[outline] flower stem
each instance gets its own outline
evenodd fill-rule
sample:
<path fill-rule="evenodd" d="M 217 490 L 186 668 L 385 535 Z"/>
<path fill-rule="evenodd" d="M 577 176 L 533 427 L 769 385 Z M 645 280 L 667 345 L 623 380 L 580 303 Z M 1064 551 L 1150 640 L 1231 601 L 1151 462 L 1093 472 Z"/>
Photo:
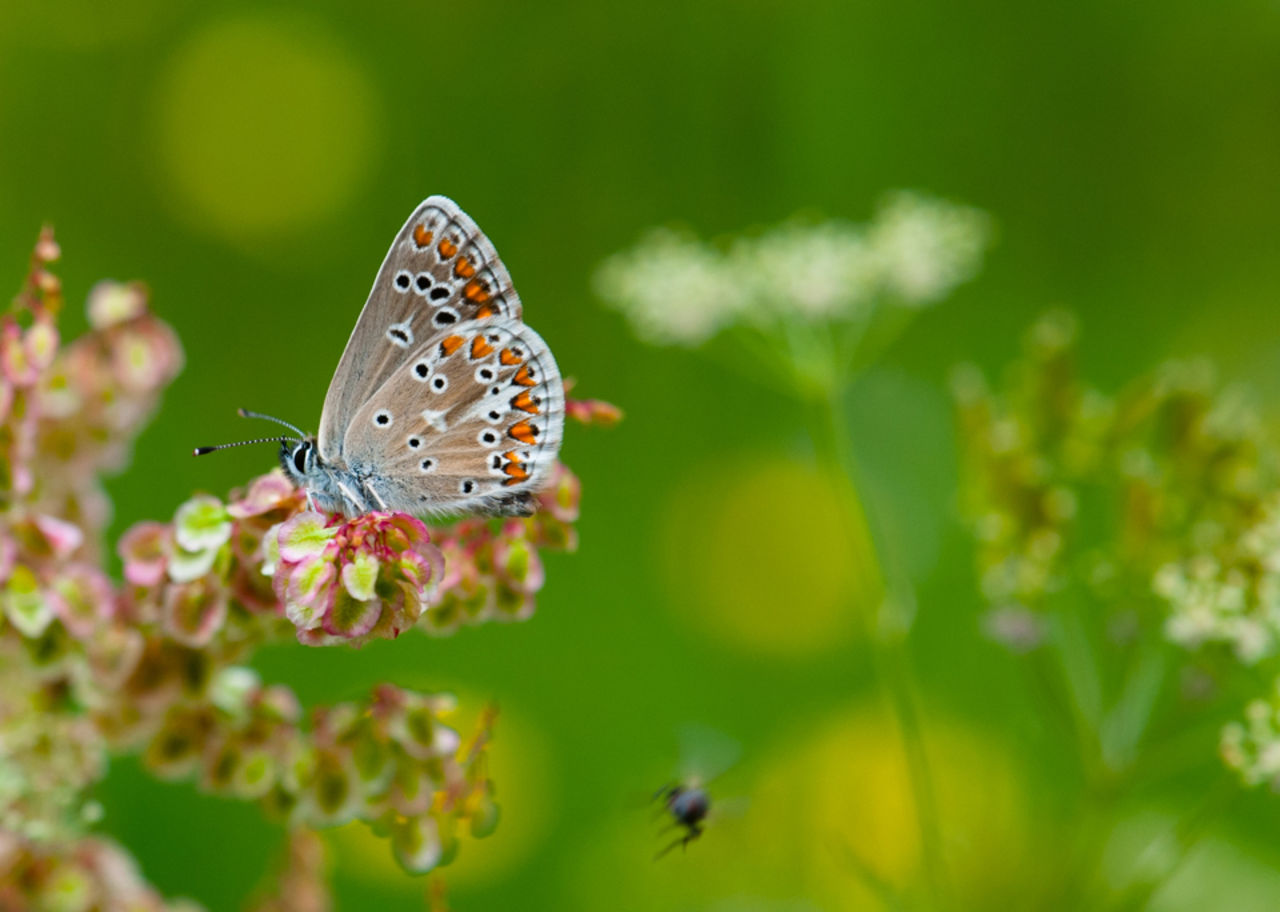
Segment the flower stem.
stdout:
<path fill-rule="evenodd" d="M 836 484 L 851 543 L 865 543 L 866 551 L 855 556 L 855 570 L 864 573 L 870 591 L 882 594 L 880 611 L 860 616 L 866 623 L 874 671 L 884 689 L 900 730 L 921 844 L 924 872 L 931 905 L 936 908 L 945 906 L 946 880 L 937 798 L 925 743 L 921 713 L 905 642 L 914 612 L 914 593 L 905 571 L 888 546 L 887 539 L 860 498 L 859 469 L 852 447 L 850 431 L 844 408 L 843 385 L 835 382 L 814 405 L 813 439 L 819 460 Z"/>

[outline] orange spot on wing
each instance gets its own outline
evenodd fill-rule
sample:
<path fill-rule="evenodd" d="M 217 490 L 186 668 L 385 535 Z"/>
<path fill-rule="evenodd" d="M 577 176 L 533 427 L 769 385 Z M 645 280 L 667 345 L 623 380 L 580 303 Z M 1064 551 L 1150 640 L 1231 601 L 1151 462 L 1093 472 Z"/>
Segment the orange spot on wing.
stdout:
<path fill-rule="evenodd" d="M 437 248 L 441 257 L 446 260 L 454 256 L 458 249 L 456 244 L 448 238 L 442 238 L 439 243 Z"/>
<path fill-rule="evenodd" d="M 491 296 L 486 283 L 478 279 L 472 279 L 463 287 L 463 295 L 470 301 L 477 304 L 483 304 L 487 302 Z"/>
<path fill-rule="evenodd" d="M 511 405 L 528 413 L 533 414 L 538 414 L 540 410 L 527 389 L 521 391 L 518 395 L 511 399 Z"/>
<path fill-rule="evenodd" d="M 427 229 L 425 224 L 419 224 L 414 228 L 413 235 L 415 243 L 420 249 L 429 246 L 433 239 L 433 232 Z"/>
<path fill-rule="evenodd" d="M 441 354 L 446 357 L 451 355 L 461 347 L 465 341 L 463 337 L 459 335 L 451 335 L 443 340 L 440 345 Z"/>
<path fill-rule="evenodd" d="M 529 478 L 529 471 L 523 467 L 518 451 L 513 450 L 504 453 L 503 457 L 507 460 L 507 464 L 502 467 L 502 471 L 508 476 L 503 483 L 507 486 L 515 485 Z"/>
<path fill-rule="evenodd" d="M 475 316 L 475 319 L 484 319 L 495 315 L 499 312 L 492 304 L 486 303 L 479 308 Z"/>
<path fill-rule="evenodd" d="M 537 385 L 537 381 L 530 376 L 529 365 L 525 364 L 517 371 L 513 378 L 513 382 L 522 386 L 531 387 Z"/>
<path fill-rule="evenodd" d="M 536 442 L 534 428 L 527 419 L 519 422 L 508 430 L 509 436 L 525 444 L 532 445 Z"/>
<path fill-rule="evenodd" d="M 471 358 L 475 359 L 483 357 L 492 352 L 493 348 L 482 335 L 478 335 L 473 338 L 471 348 Z"/>
<path fill-rule="evenodd" d="M 500 360 L 503 365 L 511 366 L 516 365 L 521 363 L 521 359 L 516 356 L 510 349 L 504 348 L 500 354 Z"/>
<path fill-rule="evenodd" d="M 468 279 L 475 275 L 476 270 L 466 256 L 458 258 L 454 268 L 455 275 L 460 278 Z"/>

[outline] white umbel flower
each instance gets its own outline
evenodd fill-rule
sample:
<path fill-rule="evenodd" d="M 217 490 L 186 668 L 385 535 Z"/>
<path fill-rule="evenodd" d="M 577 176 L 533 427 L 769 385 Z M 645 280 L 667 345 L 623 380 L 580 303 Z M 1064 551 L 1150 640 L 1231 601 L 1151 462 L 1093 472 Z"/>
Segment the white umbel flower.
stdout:
<path fill-rule="evenodd" d="M 747 288 L 731 272 L 721 255 L 704 244 L 669 230 L 661 229 L 652 232 L 636 247 L 613 256 L 602 265 L 596 276 L 597 293 L 625 314 L 640 337 L 653 343 L 695 346 L 713 335 L 726 324 L 740 317 L 747 304 Z"/>
<path fill-rule="evenodd" d="M 696 346 L 734 322 L 764 327 L 784 325 L 792 321 L 838 323 L 865 320 L 881 305 L 918 308 L 934 304 L 976 273 L 989 235 L 988 217 L 977 210 L 910 193 L 893 194 L 868 226 L 833 220 L 815 223 L 791 222 L 731 242 L 724 251 L 677 232 L 662 229 L 652 232 L 633 248 L 609 258 L 596 273 L 597 294 L 626 315 L 638 335 L 653 343 Z"/>

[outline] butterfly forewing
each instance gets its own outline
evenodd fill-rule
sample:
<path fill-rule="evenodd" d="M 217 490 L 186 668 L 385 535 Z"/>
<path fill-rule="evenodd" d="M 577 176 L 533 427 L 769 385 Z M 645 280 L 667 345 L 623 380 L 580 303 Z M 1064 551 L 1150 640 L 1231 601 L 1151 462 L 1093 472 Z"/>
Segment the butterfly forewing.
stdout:
<path fill-rule="evenodd" d="M 323 407 L 318 438 L 321 457 L 331 462 L 344 457 L 343 446 L 357 413 L 397 370 L 401 369 L 435 334 L 447 334 L 465 321 L 519 322 L 522 308 L 509 276 L 492 245 L 472 221 L 451 199 L 434 195 L 421 204 L 399 232 L 380 269 L 332 379 Z"/>
<path fill-rule="evenodd" d="M 563 432 L 564 404 L 562 380 L 552 354 L 537 333 L 512 318 L 496 317 L 462 322 L 420 344 L 355 414 L 342 441 L 346 462 L 357 476 L 367 477 L 366 489 L 377 508 L 411 512 L 464 513 L 524 512 L 510 505 L 537 488 L 556 458 Z"/>

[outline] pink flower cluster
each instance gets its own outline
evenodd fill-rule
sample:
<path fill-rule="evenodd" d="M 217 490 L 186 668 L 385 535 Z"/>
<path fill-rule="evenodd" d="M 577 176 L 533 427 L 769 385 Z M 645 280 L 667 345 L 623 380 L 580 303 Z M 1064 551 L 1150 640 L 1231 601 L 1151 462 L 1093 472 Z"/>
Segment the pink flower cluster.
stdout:
<path fill-rule="evenodd" d="M 566 400 L 566 416 L 585 425 L 595 425 L 610 427 L 617 425 L 623 419 L 623 412 L 617 406 L 602 400 L 581 400 L 570 398 L 569 394 L 577 385 L 573 378 L 566 378 L 563 383 Z"/>
<path fill-rule="evenodd" d="M 566 399 L 566 412 L 568 417 L 588 425 L 594 424 L 609 427 L 614 426 L 622 420 L 623 414 L 619 408 L 612 404 L 601 400 L 584 400 Z"/>
<path fill-rule="evenodd" d="M 129 604 L 134 617 L 158 624 L 168 636 L 193 648 L 218 650 L 221 642 L 239 643 L 278 635 L 286 618 L 300 641 L 309 645 L 362 644 L 373 638 L 393 638 L 416 625 L 435 634 L 449 633 L 464 623 L 528 618 L 544 579 L 539 550 L 573 550 L 575 546 L 580 483 L 566 467 L 558 466 L 547 488 L 539 496 L 541 509 L 531 518 L 510 520 L 497 527 L 488 520 L 466 519 L 447 527 L 432 528 L 406 514 L 374 513 L 348 520 L 304 510 L 304 499 L 277 470 L 259 478 L 227 504 L 209 495 L 197 495 L 179 508 L 171 524 L 148 522 L 133 526 L 120 541 Z"/>
<path fill-rule="evenodd" d="M 431 544 L 427 528 L 420 520 L 403 514 L 374 513 L 331 525 L 322 514 L 307 512 L 295 515 L 278 529 L 276 538 L 279 561 L 273 570 L 275 593 L 299 632 L 299 638 L 308 643 L 360 642 L 370 637 L 395 637 L 416 622 L 427 607 L 432 585 L 443 573 L 444 559 L 439 549 Z"/>
<path fill-rule="evenodd" d="M 104 572 L 101 539 L 109 509 L 99 478 L 125 466 L 135 436 L 182 365 L 182 352 L 172 331 L 149 312 L 143 286 L 101 283 L 89 294 L 89 332 L 61 347 L 56 320 L 62 306 L 61 283 L 47 268 L 59 251 L 47 230 L 38 243 L 26 284 L 0 324 L 0 742 L 6 746 L 5 775 L 0 777 L 0 908 L 39 908 L 49 871 L 65 872 L 92 908 L 169 908 L 123 867 L 121 850 L 86 835 L 97 810 L 87 796 L 111 752 L 139 751 L 157 776 L 194 776 L 209 791 L 257 802 L 296 828 L 362 819 L 387 838 L 406 869 L 423 872 L 452 858 L 460 825 L 483 835 L 498 818 L 483 760 L 494 714 L 484 713 L 468 745 L 444 719 L 454 713 L 452 699 L 380 685 L 366 702 L 303 710 L 289 687 L 260 683 L 243 664 L 263 642 L 294 638 L 311 645 L 362 643 L 417 627 L 441 635 L 464 623 L 528 617 L 543 581 L 540 550 L 574 548 L 580 484 L 567 469 L 559 468 L 536 516 L 504 523 L 472 520 L 434 529 L 407 515 L 378 513 L 347 520 L 305 511 L 305 499 L 275 470 L 225 500 L 201 494 L 181 505 L 170 522 L 139 522 L 121 537 L 122 583 Z M 587 403 L 570 410 L 584 420 L 607 421 L 611 406 Z M 323 865 L 302 866 L 297 877 L 319 876 Z"/>
<path fill-rule="evenodd" d="M 573 551 L 578 543 L 573 524 L 578 516 L 581 484 L 564 465 L 558 465 L 547 487 L 538 495 L 539 509 L 532 518 L 509 520 L 496 528 L 487 520 L 462 520 L 451 527 L 432 531 L 445 559 L 445 573 L 435 605 L 422 621 L 427 630 L 438 633 L 451 632 L 463 624 L 473 625 L 492 620 L 525 620 L 534 612 L 535 596 L 545 581 L 539 549 Z"/>
<path fill-rule="evenodd" d="M 69 846 L 40 845 L 19 839 L 0 830 L 0 911 L 11 912 L 27 910 L 127 910 L 131 912 L 199 912 L 199 907 L 184 901 L 168 903 L 143 880 L 132 857 L 116 843 L 100 838 L 86 837 Z"/>
<path fill-rule="evenodd" d="M 323 827 L 361 820 L 388 834 L 395 854 L 406 870 L 421 874 L 456 853 L 458 821 L 486 816 L 488 811 L 477 806 L 475 796 L 488 793 L 484 754 L 493 717 L 484 713 L 471 746 L 464 748 L 459 732 L 442 721 L 456 712 L 452 696 L 412 694 L 390 685 L 378 685 L 368 701 L 316 708 L 304 724 L 302 711 L 290 689 L 280 686 L 263 686 L 249 669 L 233 665 L 221 670 L 209 685 L 208 700 L 176 703 L 166 712 L 162 725 L 150 739 L 145 756 L 150 769 L 169 779 L 195 774 L 206 790 L 257 802 L 293 827 Z"/>

